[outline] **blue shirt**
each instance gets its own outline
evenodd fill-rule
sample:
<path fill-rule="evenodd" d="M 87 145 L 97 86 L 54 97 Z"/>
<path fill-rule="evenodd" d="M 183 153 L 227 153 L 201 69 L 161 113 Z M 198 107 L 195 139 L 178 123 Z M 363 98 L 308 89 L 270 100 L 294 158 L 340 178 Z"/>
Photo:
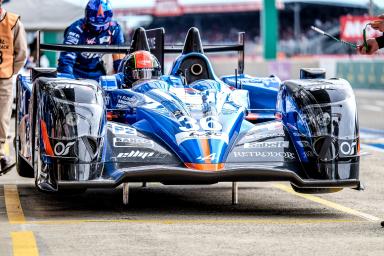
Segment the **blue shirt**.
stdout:
<path fill-rule="evenodd" d="M 83 52 L 61 52 L 58 65 L 58 72 L 63 74 L 65 76 L 76 78 L 81 78 L 99 80 L 100 76 L 105 75 L 105 71 L 103 66 L 102 59 L 103 54 Z M 64 44 L 71 45 L 124 45 L 124 37 L 120 26 L 117 22 L 112 21 L 108 29 L 101 32 L 93 32 L 87 28 L 84 18 L 76 21 L 67 28 L 64 33 Z M 121 60 L 120 58 L 115 60 L 114 57 L 114 69 L 117 70 Z"/>

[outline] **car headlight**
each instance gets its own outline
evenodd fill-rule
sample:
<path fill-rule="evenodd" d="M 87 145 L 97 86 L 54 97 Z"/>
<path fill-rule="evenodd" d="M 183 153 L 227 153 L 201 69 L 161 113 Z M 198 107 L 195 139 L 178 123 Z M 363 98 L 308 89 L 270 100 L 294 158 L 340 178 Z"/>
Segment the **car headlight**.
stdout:
<path fill-rule="evenodd" d="M 316 117 L 318 124 L 322 126 L 323 127 L 327 127 L 331 122 L 331 115 L 327 112 L 323 112 L 316 116 Z"/>

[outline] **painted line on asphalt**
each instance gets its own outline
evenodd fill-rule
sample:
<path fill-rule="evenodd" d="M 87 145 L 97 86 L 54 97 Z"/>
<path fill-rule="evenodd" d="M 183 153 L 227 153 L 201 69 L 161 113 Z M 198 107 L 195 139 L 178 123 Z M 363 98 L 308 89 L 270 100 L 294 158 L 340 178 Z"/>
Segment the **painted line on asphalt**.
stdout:
<path fill-rule="evenodd" d="M 18 189 L 16 185 L 4 185 L 4 194 L 6 210 L 8 218 L 9 224 L 26 224 L 26 220 L 23 212 L 19 196 Z M 37 247 L 35 238 L 33 232 L 29 231 L 22 231 L 18 232 L 11 232 L 13 251 L 13 256 L 35 256 L 39 255 Z"/>
<path fill-rule="evenodd" d="M 13 247 L 13 255 L 16 256 L 37 256 L 39 255 L 34 234 L 30 231 L 24 231 L 20 232 L 11 232 L 11 235 Z"/>
<path fill-rule="evenodd" d="M 286 185 L 282 184 L 275 184 L 272 186 L 286 192 L 306 199 L 326 206 L 345 213 L 359 217 L 372 222 L 376 222 L 381 220 L 381 219 L 375 216 L 355 210 L 344 206 L 319 197 L 307 194 L 303 194 L 295 192 L 292 188 Z"/>
<path fill-rule="evenodd" d="M 36 221 L 28 221 L 28 225 L 72 225 L 92 223 L 118 223 L 141 224 L 146 224 L 150 223 L 155 224 L 216 224 L 299 224 L 309 224 L 332 223 L 358 223 L 363 221 L 359 221 L 350 219 L 277 219 L 273 220 L 266 218 L 268 219 L 223 219 L 219 220 L 215 219 L 195 219 L 191 220 L 179 219 L 166 219 L 162 220 L 156 219 L 135 219 L 126 220 L 124 219 L 120 220 L 118 219 L 114 220 L 110 219 L 100 220 L 95 219 L 93 220 L 89 219 L 77 220 L 58 220 Z"/>
<path fill-rule="evenodd" d="M 24 215 L 20 201 L 18 190 L 16 185 L 4 185 L 4 194 L 6 209 L 7 214 L 8 218 L 10 224 L 24 224 L 26 223 Z"/>

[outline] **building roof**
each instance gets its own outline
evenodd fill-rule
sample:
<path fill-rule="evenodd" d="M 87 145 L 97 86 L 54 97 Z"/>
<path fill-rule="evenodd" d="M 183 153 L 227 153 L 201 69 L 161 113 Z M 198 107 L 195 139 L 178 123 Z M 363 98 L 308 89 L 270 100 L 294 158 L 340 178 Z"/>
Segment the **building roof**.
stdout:
<path fill-rule="evenodd" d="M 236 0 L 238 1 L 230 0 L 225 1 L 211 0 L 197 0 L 192 2 L 188 0 L 155 0 L 150 3 L 148 1 L 141 6 L 136 5 L 126 6 L 118 5 L 114 7 L 116 15 L 121 16 L 133 14 L 145 14 L 157 16 L 175 16 L 187 14 L 204 13 L 217 13 L 236 12 L 257 11 L 262 9 L 262 0 Z M 281 0 L 277 0 L 277 7 L 282 8 Z"/>
<path fill-rule="evenodd" d="M 313 4 L 319 4 L 333 6 L 341 6 L 355 8 L 368 8 L 369 2 L 369 0 L 283 0 L 285 4 L 286 3 L 294 3 Z"/>
<path fill-rule="evenodd" d="M 132 1 L 110 0 L 115 13 L 117 16 L 136 15 L 172 16 L 177 15 L 200 13 L 215 13 L 236 12 L 257 11 L 261 10 L 262 6 L 263 0 L 189 0 L 148 0 Z M 83 6 L 86 4 L 87 0 L 65 0 L 72 3 Z M 279 9 L 283 8 L 282 0 L 276 0 L 276 4 Z"/>
<path fill-rule="evenodd" d="M 70 24 L 76 20 L 84 15 L 84 8 L 77 5 L 72 4 L 62 0 L 12 0 L 8 2 L 3 4 L 4 9 L 8 11 L 16 13 L 21 16 L 21 20 L 27 30 L 63 30 Z"/>

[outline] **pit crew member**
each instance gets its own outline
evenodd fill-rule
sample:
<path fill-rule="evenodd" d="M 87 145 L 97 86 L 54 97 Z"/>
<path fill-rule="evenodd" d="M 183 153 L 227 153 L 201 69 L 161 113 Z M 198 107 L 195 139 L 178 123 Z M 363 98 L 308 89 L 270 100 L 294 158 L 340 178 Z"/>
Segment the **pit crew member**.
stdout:
<path fill-rule="evenodd" d="M 71 45 L 120 45 L 124 44 L 124 37 L 120 26 L 113 18 L 113 12 L 109 0 L 89 0 L 89 1 L 85 9 L 85 17 L 76 21 L 65 30 L 64 37 L 64 44 Z M 69 52 L 64 52 L 60 54 L 58 67 L 58 71 L 63 76 L 73 78 L 93 79 L 98 81 L 100 76 L 105 75 L 106 71 L 103 65 L 102 54 L 82 52 L 81 53 Z M 117 71 L 119 65 L 124 55 L 120 54 L 113 54 L 113 62 L 114 70 Z"/>
<path fill-rule="evenodd" d="M 0 0 L 0 175 L 6 173 L 14 164 L 6 154 L 5 151 L 5 144 L 7 139 L 7 135 L 11 118 L 11 110 L 13 98 L 12 96 L 13 92 L 12 88 L 13 86 L 13 82 L 12 77 L 19 72 L 19 70 L 24 66 L 26 59 L 27 49 L 26 34 L 23 25 L 20 21 L 20 16 L 9 12 L 2 8 L 2 4 L 3 0 Z"/>

